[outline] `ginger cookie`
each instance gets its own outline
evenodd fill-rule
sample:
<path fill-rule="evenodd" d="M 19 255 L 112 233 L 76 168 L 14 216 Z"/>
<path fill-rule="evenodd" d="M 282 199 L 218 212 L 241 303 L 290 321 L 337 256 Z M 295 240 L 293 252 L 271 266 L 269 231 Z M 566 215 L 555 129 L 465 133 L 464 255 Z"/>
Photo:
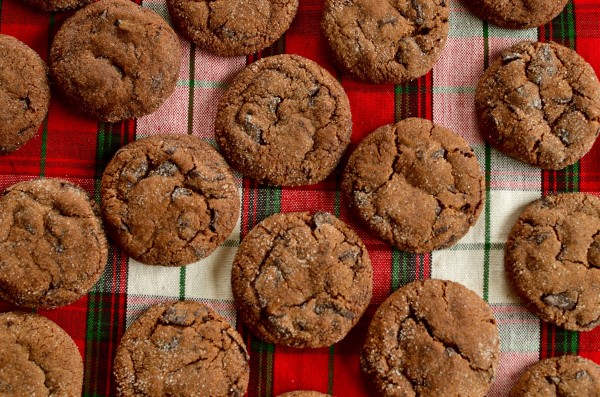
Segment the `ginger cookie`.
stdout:
<path fill-rule="evenodd" d="M 65 331 L 52 321 L 44 317 L 33 313 L 11 312 L 0 313 L 0 395 L 5 397 L 42 396 L 54 396 L 77 397 L 81 396 L 83 380 L 83 362 L 79 351 L 73 340 Z"/>
<path fill-rule="evenodd" d="M 374 83 L 403 83 L 426 74 L 433 66 L 438 59 L 447 39 L 449 27 L 449 8 L 447 0 L 400 0 L 395 2 L 371 0 L 326 0 L 322 22 L 322 30 L 335 61 L 341 68 L 359 79 Z"/>
<path fill-rule="evenodd" d="M 108 252 L 107 243 L 100 219 L 98 206 L 82 188 L 69 182 L 57 179 L 37 179 L 18 183 L 5 190 L 0 198 L 0 294 L 3 298 L 21 306 L 35 308 L 52 308 L 70 304 L 89 292 L 99 279 L 106 265 Z"/>
<path fill-rule="evenodd" d="M 181 301 L 155 305 L 139 316 L 124 334 L 118 347 L 114 365 L 114 373 L 117 386 L 117 395 L 121 397 L 144 396 L 210 396 L 215 397 L 244 396 L 249 380 L 249 357 L 245 346 L 241 337 L 222 316 L 204 304 L 191 301 Z"/>
<path fill-rule="evenodd" d="M 530 204 L 519 217 L 509 234 L 505 249 L 505 264 L 509 279 L 518 294 L 530 310 L 542 319 L 569 330 L 580 331 L 591 330 L 600 324 L 600 232 L 600 198 L 582 193 L 572 193 L 545 197 Z"/>
<path fill-rule="evenodd" d="M 410 118 L 399 122 L 381 127 L 365 137 L 349 158 L 342 180 L 342 190 L 346 196 L 352 209 L 374 234 L 402 250 L 419 253 L 451 246 L 464 235 L 476 221 L 484 205 L 485 185 L 478 161 L 469 145 L 460 137 L 448 129 L 424 119 Z"/>
<path fill-rule="evenodd" d="M 178 31 L 190 41 L 207 50 L 222 56 L 250 55 L 273 44 L 289 27 L 296 14 L 298 6 L 298 0 L 186 0 L 167 0 L 170 15 Z"/>
<path fill-rule="evenodd" d="M 276 214 L 260 222 L 243 240 L 235 257 L 232 270 L 232 288 L 240 318 L 256 336 L 268 342 L 299 348 L 313 348 L 329 346 L 341 340 L 357 322 L 368 306 L 372 293 L 373 273 L 368 253 L 364 245 L 357 235 L 339 219 L 327 212 Z"/>
<path fill-rule="evenodd" d="M 590 360 L 578 356 L 566 355 L 542 360 L 527 368 L 510 392 L 509 397 L 587 397 L 600 396 L 600 366 Z"/>
<path fill-rule="evenodd" d="M 314 62 L 299 56 L 286 54 L 264 58 L 250 65 L 236 77 L 219 102 L 215 127 L 215 133 L 218 144 L 233 167 L 248 177 L 256 179 L 261 183 L 290 186 L 315 184 L 325 179 L 335 168 L 350 141 L 352 123 L 348 98 L 339 82 L 324 69 Z"/>
<path fill-rule="evenodd" d="M 47 67 L 45 63 L 35 51 L 22 42 L 11 36 L 0 34 L 0 109 L 0 153 L 12 152 L 20 147 L 34 136 L 47 113 L 50 99 L 50 90 Z"/>
<path fill-rule="evenodd" d="M 102 178 L 102 203 L 103 215 L 110 235 L 131 257 L 145 264 L 169 266 L 179 266 L 186 265 L 204 258 L 214 251 L 231 234 L 239 216 L 240 200 L 237 187 L 232 172 L 220 154 L 209 144 L 196 137 L 187 135 L 158 135 L 132 142 L 119 150 L 108 165 Z"/>
<path fill-rule="evenodd" d="M 331 397 L 330 395 L 321 393 L 314 391 L 291 391 L 293 392 L 289 392 L 278 395 L 277 397 Z"/>
<path fill-rule="evenodd" d="M 44 11 L 51 12 L 62 11 L 66 11 L 80 8 L 90 3 L 93 0 L 23 0 L 28 4 Z"/>
<path fill-rule="evenodd" d="M 546 169 L 561 169 L 576 162 L 589 151 L 600 131 L 600 83 L 591 66 L 574 51 L 553 42 L 545 43 L 523 41 L 502 52 L 501 57 L 492 63 L 478 82 L 475 100 L 481 130 L 487 140 L 504 154 L 529 164 Z"/>
<path fill-rule="evenodd" d="M 362 369 L 382 396 L 446 396 L 481 397 L 485 396 L 495 376 L 499 354 L 499 333 L 491 308 L 474 292 L 455 282 L 439 280 L 422 280 L 405 285 L 392 294 L 377 310 L 370 325 L 360 359 Z"/>
<path fill-rule="evenodd" d="M 564 8 L 569 0 L 505 0 L 501 1 L 493 0 L 471 0 L 466 2 L 470 9 L 481 18 L 501 27 L 516 29 L 524 29 L 536 27 L 546 24 L 556 17 Z"/>
<path fill-rule="evenodd" d="M 66 20 L 54 38 L 50 53 L 50 66 L 53 82 L 73 108 L 93 118 L 103 121 L 112 122 L 139 117 L 154 112 L 172 94 L 177 81 L 181 59 L 180 43 L 177 35 L 161 16 L 128 0 L 101 0 L 85 7 Z"/>

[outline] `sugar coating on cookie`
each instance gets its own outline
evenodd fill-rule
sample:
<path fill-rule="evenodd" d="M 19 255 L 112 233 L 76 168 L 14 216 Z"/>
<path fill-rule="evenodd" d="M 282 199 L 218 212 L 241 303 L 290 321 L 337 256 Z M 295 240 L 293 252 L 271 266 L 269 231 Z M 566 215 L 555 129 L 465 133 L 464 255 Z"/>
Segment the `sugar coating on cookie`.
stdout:
<path fill-rule="evenodd" d="M 402 250 L 413 252 L 425 252 L 450 246 L 467 233 L 478 217 L 485 201 L 485 185 L 477 158 L 465 140 L 448 129 L 424 119 L 410 118 L 397 123 L 380 127 L 363 139 L 350 157 L 343 175 L 341 188 L 355 214 L 379 237 Z"/>
<path fill-rule="evenodd" d="M 57 179 L 38 179 L 18 183 L 5 190 L 0 198 L 0 281 L 0 296 L 20 306 L 35 308 L 51 308 L 70 304 L 89 292 L 100 277 L 106 265 L 108 253 L 107 242 L 100 219 L 100 212 L 98 206 L 82 188 L 69 182 Z"/>
<path fill-rule="evenodd" d="M 153 112 L 170 96 L 174 89 L 178 78 L 181 59 L 180 41 L 177 35 L 161 16 L 128 0 L 101 0 L 83 8 L 66 20 L 56 35 L 51 47 L 49 64 L 53 80 L 59 90 L 74 109 L 98 120 L 112 122 L 139 117 Z"/>
<path fill-rule="evenodd" d="M 475 100 L 481 131 L 486 140 L 506 155 L 532 165 L 546 169 L 561 169 L 576 162 L 589 151 L 600 131 L 600 83 L 592 67 L 574 51 L 553 42 L 545 43 L 524 41 L 502 52 L 500 57 L 493 62 L 478 82 Z"/>
<path fill-rule="evenodd" d="M 208 256 L 231 234 L 239 217 L 240 201 L 236 183 L 231 170 L 221 155 L 209 144 L 194 136 L 184 135 L 156 135 L 133 142 L 121 148 L 110 161 L 103 175 L 101 192 L 103 215 L 110 235 L 131 257 L 145 264 L 169 266 L 180 266 L 190 264 Z"/>
<path fill-rule="evenodd" d="M 27 3 L 37 8 L 48 12 L 65 11 L 77 9 L 86 5 L 93 1 L 91 0 L 23 0 Z"/>
<path fill-rule="evenodd" d="M 19 148 L 34 136 L 47 113 L 50 99 L 50 87 L 48 77 L 48 69 L 45 63 L 35 51 L 14 37 L 0 34 L 0 109 L 0 153 L 10 152 Z"/>
<path fill-rule="evenodd" d="M 238 74 L 219 102 L 215 127 L 216 140 L 230 163 L 241 173 L 262 183 L 291 186 L 314 184 L 324 180 L 335 168 L 350 141 L 352 123 L 348 97 L 339 82 L 323 68 L 311 60 L 295 55 L 286 54 L 264 58 L 250 65 Z"/>
<path fill-rule="evenodd" d="M 385 396 L 417 396 L 440 395 L 474 397 L 485 396 L 495 376 L 499 354 L 499 333 L 491 308 L 474 292 L 455 282 L 439 280 L 423 280 L 405 285 L 392 294 L 377 310 L 369 327 L 365 344 L 362 350 L 360 361 L 362 370 L 372 382 L 378 392 Z"/>
<path fill-rule="evenodd" d="M 167 3 L 171 17 L 179 32 L 188 39 L 203 48 L 217 54 L 224 56 L 249 55 L 267 47 L 275 42 L 289 27 L 296 14 L 299 0 L 168 0 Z"/>
<path fill-rule="evenodd" d="M 501 1 L 495 0 L 468 0 L 466 5 L 481 18 L 501 27 L 516 29 L 524 29 L 536 27 L 546 24 L 556 17 L 564 8 L 569 0 L 505 0 Z"/>
<path fill-rule="evenodd" d="M 357 235 L 339 219 L 327 212 L 276 214 L 264 220 L 251 230 L 243 240 L 235 257 L 232 270 L 232 288 L 240 318 L 256 336 L 268 342 L 300 348 L 312 348 L 328 346 L 341 340 L 357 322 L 368 306 L 372 293 L 372 267 L 366 248 Z"/>
<path fill-rule="evenodd" d="M 83 363 L 80 352 L 72 339 L 65 331 L 52 321 L 44 317 L 33 313 L 12 312 L 0 313 L 0 394 L 5 397 L 42 396 L 80 396 L 82 392 L 83 376 Z"/>
<path fill-rule="evenodd" d="M 532 203 L 521 214 L 510 232 L 505 248 L 505 264 L 509 279 L 515 290 L 533 312 L 544 320 L 570 330 L 579 331 L 591 330 L 600 324 L 600 232 L 600 199 L 595 196 L 582 193 L 572 193 L 547 196 Z"/>
<path fill-rule="evenodd" d="M 326 0 L 322 22 L 323 32 L 334 59 L 341 68 L 360 79 L 375 83 L 403 83 L 426 74 L 438 59 L 447 39 L 448 29 L 449 6 L 446 0 L 402 0 L 393 2 L 372 0 Z"/>
<path fill-rule="evenodd" d="M 566 355 L 542 360 L 528 367 L 510 391 L 509 397 L 561 397 L 578 396 L 583 397 L 600 396 L 600 366 L 590 360 L 578 356 Z"/>
<path fill-rule="evenodd" d="M 117 395 L 121 397 L 146 396 L 209 396 L 220 397 L 241 396 L 245 394 L 249 380 L 249 357 L 241 336 L 237 332 L 226 320 L 211 308 L 201 303 L 189 301 L 181 301 L 154 305 L 136 319 L 123 336 L 117 349 L 114 366 L 114 372 L 117 385 Z"/>

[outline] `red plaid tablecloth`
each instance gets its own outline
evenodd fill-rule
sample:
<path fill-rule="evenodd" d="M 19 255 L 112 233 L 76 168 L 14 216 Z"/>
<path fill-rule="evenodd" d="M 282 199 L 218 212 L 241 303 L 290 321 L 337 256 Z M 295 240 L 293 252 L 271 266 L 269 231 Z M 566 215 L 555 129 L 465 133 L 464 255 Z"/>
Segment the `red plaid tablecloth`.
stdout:
<path fill-rule="evenodd" d="M 116 124 L 99 123 L 76 114 L 57 98 L 52 99 L 48 116 L 36 137 L 15 153 L 0 157 L 0 190 L 19 181 L 41 176 L 66 178 L 82 186 L 99 201 L 100 178 L 106 164 L 118 148 L 137 138 L 159 133 L 192 134 L 214 143 L 213 127 L 217 100 L 233 76 L 247 64 L 260 57 L 282 52 L 299 54 L 319 62 L 340 79 L 349 96 L 353 114 L 352 150 L 362 137 L 379 126 L 411 116 L 424 117 L 454 130 L 472 145 L 486 176 L 487 200 L 483 214 L 469 233 L 452 248 L 422 255 L 401 252 L 370 236 L 352 217 L 339 191 L 339 172 L 315 186 L 293 188 L 263 187 L 238 175 L 242 205 L 241 220 L 227 242 L 203 262 L 180 268 L 163 268 L 143 265 L 129 259 L 112 244 L 106 271 L 91 293 L 70 306 L 39 312 L 58 323 L 74 338 L 85 361 L 84 396 L 113 396 L 112 364 L 118 341 L 128 325 L 149 305 L 163 300 L 192 299 L 205 302 L 236 324 L 230 284 L 230 267 L 239 242 L 256 223 L 273 213 L 306 210 L 324 210 L 334 213 L 358 231 L 368 247 L 374 266 L 374 295 L 368 313 L 342 342 L 325 349 L 297 350 L 265 343 L 254 338 L 238 323 L 251 355 L 251 378 L 248 396 L 270 396 L 296 389 L 311 389 L 339 396 L 374 396 L 359 368 L 359 354 L 371 316 L 379 304 L 396 288 L 414 279 L 439 278 L 455 280 L 474 290 L 491 305 L 499 325 L 502 349 L 497 375 L 489 396 L 504 396 L 525 367 L 541 358 L 575 352 L 600 364 L 600 329 L 585 333 L 569 332 L 541 322 L 524 308 L 508 285 L 503 269 L 503 249 L 508 231 L 525 205 L 545 193 L 579 191 L 600 194 L 600 143 L 578 163 L 560 171 L 541 171 L 510 159 L 485 144 L 476 125 L 473 100 L 477 79 L 501 50 L 520 40 L 555 41 L 576 50 L 600 73 L 600 0 L 572 0 L 553 22 L 538 29 L 515 31 L 500 29 L 475 18 L 459 0 L 451 0 L 450 31 L 446 47 L 431 73 L 406 85 L 373 85 L 351 80 L 333 67 L 319 29 L 323 0 L 300 0 L 300 8 L 289 32 L 269 49 L 253 57 L 220 58 L 201 51 L 182 39 L 183 58 L 177 89 L 159 111 L 143 118 Z M 68 14 L 39 12 L 15 0 L 0 0 L 0 32 L 18 37 L 46 59 L 53 36 Z M 147 0 L 142 4 L 169 19 L 164 0 Z M 15 309 L 7 303 L 0 302 L 0 311 Z"/>

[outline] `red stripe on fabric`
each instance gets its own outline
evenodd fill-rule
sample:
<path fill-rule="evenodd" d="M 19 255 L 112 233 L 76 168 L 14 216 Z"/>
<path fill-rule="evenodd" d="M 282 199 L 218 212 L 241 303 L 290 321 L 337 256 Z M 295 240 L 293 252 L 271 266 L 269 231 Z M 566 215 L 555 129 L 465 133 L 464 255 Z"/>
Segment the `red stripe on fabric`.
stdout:
<path fill-rule="evenodd" d="M 82 356 L 85 357 L 86 330 L 85 327 L 81 327 L 81 324 L 85 324 L 87 318 L 88 296 L 86 295 L 70 305 L 51 310 L 39 310 L 38 313 L 53 321 L 57 324 L 71 336 L 75 342 Z"/>
<path fill-rule="evenodd" d="M 299 390 L 311 390 L 327 392 L 328 382 L 328 374 L 329 348 L 313 349 L 294 349 L 282 346 L 278 346 L 274 354 L 273 395 L 277 395 L 288 391 Z"/>
<path fill-rule="evenodd" d="M 579 355 L 583 357 L 594 361 L 600 365 L 600 327 L 588 332 L 583 332 L 579 334 Z"/>
<path fill-rule="evenodd" d="M 305 186 L 290 188 L 282 188 L 281 193 L 281 212 L 289 212 L 308 211 L 312 212 L 319 211 L 326 211 L 330 213 L 335 213 L 335 190 L 336 186 L 335 175 L 331 175 L 326 181 L 310 186 Z"/>
<path fill-rule="evenodd" d="M 431 71 L 425 75 L 425 83 L 424 96 L 425 104 L 424 113 L 423 117 L 429 120 L 433 120 L 433 98 L 432 94 L 433 78 L 433 72 Z"/>
<path fill-rule="evenodd" d="M 598 159 L 600 159 L 600 140 L 597 140 L 588 154 L 583 157 L 580 161 L 580 184 L 579 182 L 580 191 L 592 193 L 600 191 L 600 170 L 598 166 Z"/>

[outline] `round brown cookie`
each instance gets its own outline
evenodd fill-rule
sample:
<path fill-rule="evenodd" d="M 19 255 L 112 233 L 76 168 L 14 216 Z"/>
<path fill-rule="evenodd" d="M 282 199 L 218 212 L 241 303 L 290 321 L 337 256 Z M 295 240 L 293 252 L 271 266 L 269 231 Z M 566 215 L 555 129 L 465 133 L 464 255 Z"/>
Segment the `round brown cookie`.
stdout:
<path fill-rule="evenodd" d="M 583 331 L 594 329 L 600 322 L 600 199 L 594 196 L 581 193 L 547 196 L 533 202 L 522 213 L 510 232 L 505 248 L 505 263 L 509 278 L 518 295 L 524 300 L 529 309 L 544 320 L 570 330 Z"/>
<path fill-rule="evenodd" d="M 143 116 L 156 110 L 173 92 L 178 77 L 181 58 L 180 42 L 176 34 L 161 16 L 128 0 L 101 0 L 85 7 L 66 20 L 54 38 L 50 54 L 50 70 L 57 87 L 74 108 L 98 120 L 112 122 Z"/>
<path fill-rule="evenodd" d="M 69 335 L 55 323 L 38 314 L 15 312 L 0 313 L 0 395 L 5 397 L 42 396 L 55 396 L 76 397 L 81 396 L 83 380 L 83 364 L 81 356 L 77 347 Z"/>
<path fill-rule="evenodd" d="M 5 190 L 0 198 L 0 296 L 20 306 L 36 308 L 52 308 L 70 304 L 89 292 L 99 279 L 106 265 L 108 253 L 107 243 L 100 219 L 98 206 L 82 188 L 69 182 L 57 179 L 38 179 L 18 183 Z"/>
<path fill-rule="evenodd" d="M 267 342 L 300 348 L 312 348 L 329 346 L 341 340 L 357 322 L 368 306 L 372 293 L 372 268 L 367 250 L 357 235 L 339 219 L 328 213 L 322 212 L 310 213 L 298 213 L 276 214 L 260 222 L 243 240 L 235 257 L 232 270 L 232 289 L 240 317 L 254 334 Z"/>
<path fill-rule="evenodd" d="M 410 118 L 399 122 L 381 127 L 365 137 L 350 157 L 342 178 L 342 189 L 356 213 L 374 234 L 403 250 L 414 252 L 425 252 L 450 246 L 467 233 L 471 225 L 475 223 L 483 207 L 485 192 L 484 180 L 476 157 L 467 143 L 460 137 L 448 129 L 419 118 Z"/>
<path fill-rule="evenodd" d="M 499 338 L 498 329 L 490 307 L 472 291 L 455 282 L 438 280 L 424 280 L 407 284 L 396 291 L 379 307 L 370 325 L 360 359 L 362 369 L 383 396 L 485 396 L 494 378 L 499 354 Z"/>
<path fill-rule="evenodd" d="M 0 154 L 16 150 L 34 136 L 47 113 L 50 99 L 50 89 L 46 65 L 36 52 L 22 42 L 11 36 L 0 34 L 0 109 Z"/>
<path fill-rule="evenodd" d="M 546 24 L 556 17 L 564 8 L 568 0 L 470 0 L 465 3 L 471 7 L 469 8 L 481 18 L 501 27 L 516 29 L 523 29 L 537 27 Z"/>
<path fill-rule="evenodd" d="M 239 217 L 240 201 L 236 183 L 230 169 L 220 154 L 209 144 L 196 137 L 187 135 L 157 135 L 130 143 L 119 150 L 108 165 L 103 175 L 101 192 L 103 214 L 110 235 L 130 256 L 141 262 L 153 265 L 176 266 L 186 265 L 204 258 L 214 251 L 231 233 Z"/>
<path fill-rule="evenodd" d="M 263 183 L 278 185 L 305 185 L 318 183 L 326 178 L 334 169 L 350 141 L 351 129 L 351 117 L 349 100 L 340 83 L 324 69 L 311 60 L 295 55 L 285 54 L 262 59 L 250 65 L 237 76 L 219 102 L 215 127 L 216 140 L 230 162 L 242 173 Z"/>
<path fill-rule="evenodd" d="M 223 56 L 249 55 L 267 47 L 276 41 L 289 27 L 296 14 L 299 0 L 167 0 L 170 15 L 179 32 L 189 40 L 210 51 Z"/>
<path fill-rule="evenodd" d="M 117 385 L 117 395 L 122 397 L 139 396 L 210 396 L 216 397 L 244 396 L 249 380 L 249 357 L 241 337 L 227 321 L 212 309 L 201 303 L 189 301 L 181 301 L 152 306 L 133 323 L 123 336 L 117 350 L 114 367 L 114 372 Z"/>
<path fill-rule="evenodd" d="M 592 361 L 578 356 L 567 355 L 559 357 L 549 358 L 538 362 L 527 368 L 510 392 L 509 397 L 595 397 L 600 396 L 600 367 Z"/>
<path fill-rule="evenodd" d="M 447 39 L 449 26 L 448 22 L 449 8 L 446 0 L 399 0 L 394 2 L 371 0 L 326 0 L 322 23 L 322 27 L 327 42 L 338 65 L 351 74 L 360 79 L 375 83 L 403 83 L 426 74 L 438 59 Z"/>
<path fill-rule="evenodd" d="M 291 391 L 293 392 L 289 392 L 278 395 L 277 397 L 331 397 L 330 395 L 321 393 L 314 391 Z"/>
<path fill-rule="evenodd" d="M 476 108 L 482 132 L 487 140 L 506 155 L 544 169 L 561 169 L 575 162 L 588 152 L 600 131 L 600 85 L 592 67 L 575 52 L 556 43 L 522 42 L 502 52 L 501 57 L 493 62 L 479 81 L 476 92 Z"/>
<path fill-rule="evenodd" d="M 88 4 L 93 0 L 23 0 L 28 4 L 44 11 L 50 12 L 59 11 L 64 11 L 76 9 Z"/>

